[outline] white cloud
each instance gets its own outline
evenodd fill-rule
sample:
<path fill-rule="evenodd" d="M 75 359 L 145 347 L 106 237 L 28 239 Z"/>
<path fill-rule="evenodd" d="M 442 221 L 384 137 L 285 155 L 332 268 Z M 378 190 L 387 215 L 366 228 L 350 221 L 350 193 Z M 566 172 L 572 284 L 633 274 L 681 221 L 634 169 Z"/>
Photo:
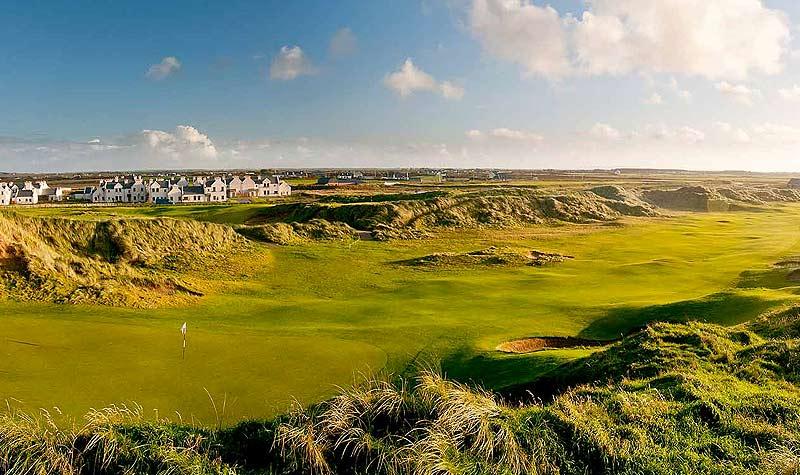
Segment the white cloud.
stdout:
<path fill-rule="evenodd" d="M 782 11 L 767 8 L 758 0 L 591 0 L 581 18 L 561 14 L 549 6 L 540 7 L 527 0 L 473 0 L 469 15 L 469 28 L 488 54 L 521 65 L 528 74 L 555 79 L 574 74 L 597 75 L 619 75 L 634 72 L 678 74 L 716 79 L 742 79 L 753 73 L 774 74 L 781 71 L 791 36 L 788 18 Z"/>
<path fill-rule="evenodd" d="M 648 124 L 641 130 L 635 131 L 630 134 L 633 139 L 661 142 L 670 142 L 688 145 L 693 145 L 702 142 L 706 139 L 706 134 L 701 130 L 688 126 L 669 126 L 663 124 Z"/>
<path fill-rule="evenodd" d="M 691 102 L 693 98 L 692 93 L 688 90 L 682 88 L 676 78 L 672 77 L 669 82 L 669 87 L 673 92 L 673 93 L 686 102 Z"/>
<path fill-rule="evenodd" d="M 272 80 L 283 80 L 285 81 L 292 80 L 300 76 L 316 74 L 317 70 L 299 46 L 283 46 L 277 56 L 274 57 L 270 67 L 269 75 Z"/>
<path fill-rule="evenodd" d="M 709 78 L 743 78 L 754 72 L 772 74 L 780 72 L 790 37 L 790 29 L 786 15 L 779 11 L 766 8 L 760 0 L 593 0 L 576 27 L 576 48 L 582 69 L 591 74 L 618 74 L 636 70 L 702 76 Z"/>
<path fill-rule="evenodd" d="M 704 141 L 706 137 L 705 133 L 697 129 L 687 126 L 683 126 L 678 128 L 676 134 L 679 139 L 687 143 L 692 144 L 698 143 Z"/>
<path fill-rule="evenodd" d="M 531 142 L 536 143 L 544 141 L 544 137 L 537 133 L 530 131 L 506 128 L 496 128 L 485 132 L 477 129 L 469 130 L 465 133 L 466 137 L 474 141 L 485 141 L 491 139 L 497 142 L 504 142 L 510 144 L 515 142 L 520 143 Z"/>
<path fill-rule="evenodd" d="M 345 27 L 338 30 L 332 37 L 330 41 L 329 50 L 330 54 L 335 57 L 342 57 L 354 54 L 358 49 L 358 42 L 357 38 L 350 28 Z"/>
<path fill-rule="evenodd" d="M 735 127 L 729 123 L 725 122 L 716 122 L 714 125 L 715 129 L 727 140 L 740 144 L 745 144 L 751 142 L 750 134 L 746 131 L 744 129 Z"/>
<path fill-rule="evenodd" d="M 654 92 L 651 96 L 647 97 L 643 102 L 647 105 L 662 105 L 664 102 L 663 98 L 660 93 Z"/>
<path fill-rule="evenodd" d="M 622 136 L 619 130 L 607 124 L 603 123 L 597 123 L 590 129 L 589 133 L 593 138 L 612 141 L 619 140 Z"/>
<path fill-rule="evenodd" d="M 400 68 L 399 70 L 389 74 L 385 77 L 383 82 L 385 86 L 394 91 L 402 97 L 407 97 L 417 92 L 432 92 L 440 95 L 444 98 L 450 100 L 459 100 L 463 98 L 465 92 L 463 88 L 448 81 L 439 82 L 434 77 L 417 67 L 409 57 Z"/>
<path fill-rule="evenodd" d="M 440 91 L 442 95 L 445 99 L 454 100 L 461 100 L 466 92 L 463 87 L 456 85 L 448 81 L 443 81 L 440 85 Z"/>
<path fill-rule="evenodd" d="M 474 0 L 469 16 L 471 32 L 481 43 L 486 52 L 501 59 L 521 65 L 528 74 L 556 78 L 567 75 L 571 69 L 568 57 L 568 42 L 567 33 L 558 12 L 550 6 L 540 7 L 525 0 Z"/>
<path fill-rule="evenodd" d="M 180 70 L 182 66 L 181 62 L 174 56 L 163 57 L 160 63 L 151 65 L 145 75 L 148 78 L 156 81 L 165 79 Z"/>
<path fill-rule="evenodd" d="M 761 140 L 779 143 L 790 144 L 794 144 L 800 142 L 800 127 L 790 126 L 792 125 L 769 123 L 764 123 L 753 128 L 753 132 L 755 137 Z"/>
<path fill-rule="evenodd" d="M 208 136 L 198 131 L 195 127 L 184 125 L 178 125 L 173 133 L 157 130 L 143 130 L 140 135 L 145 145 L 153 152 L 159 155 L 165 156 L 175 161 L 182 161 L 216 159 L 218 155 L 217 148 Z"/>
<path fill-rule="evenodd" d="M 790 88 L 783 88 L 778 90 L 779 94 L 784 100 L 792 102 L 800 102 L 800 85 L 795 85 Z"/>
<path fill-rule="evenodd" d="M 545 140 L 542 135 L 533 132 L 504 128 L 496 128 L 489 133 L 493 137 L 503 139 L 521 141 L 526 141 L 539 142 Z"/>
<path fill-rule="evenodd" d="M 742 84 L 734 84 L 724 81 L 715 84 L 715 87 L 718 91 L 734 100 L 736 102 L 743 105 L 752 106 L 755 100 L 761 97 L 761 91 L 754 89 Z"/>

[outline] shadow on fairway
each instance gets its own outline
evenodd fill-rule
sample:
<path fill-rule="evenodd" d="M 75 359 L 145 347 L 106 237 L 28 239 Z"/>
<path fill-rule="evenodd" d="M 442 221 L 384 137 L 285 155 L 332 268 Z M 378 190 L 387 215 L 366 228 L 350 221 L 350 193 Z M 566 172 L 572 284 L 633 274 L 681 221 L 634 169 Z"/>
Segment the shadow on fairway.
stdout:
<path fill-rule="evenodd" d="M 751 295 L 744 295 L 732 292 L 721 292 L 698 299 L 638 308 L 624 307 L 612 309 L 607 315 L 596 320 L 579 333 L 580 338 L 607 340 L 617 339 L 632 331 L 643 327 L 652 322 L 676 322 L 697 321 L 727 325 L 733 325 L 753 319 L 776 305 L 775 301 L 767 300 Z"/>

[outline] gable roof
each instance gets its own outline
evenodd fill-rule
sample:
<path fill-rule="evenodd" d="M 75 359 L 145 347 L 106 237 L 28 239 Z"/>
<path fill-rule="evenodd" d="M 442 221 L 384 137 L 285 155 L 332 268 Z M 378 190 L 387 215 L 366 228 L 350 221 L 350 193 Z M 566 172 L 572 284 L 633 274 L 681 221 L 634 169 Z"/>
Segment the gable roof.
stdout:
<path fill-rule="evenodd" d="M 205 189 L 201 186 L 185 186 L 183 190 L 184 195 L 185 194 L 205 194 Z"/>

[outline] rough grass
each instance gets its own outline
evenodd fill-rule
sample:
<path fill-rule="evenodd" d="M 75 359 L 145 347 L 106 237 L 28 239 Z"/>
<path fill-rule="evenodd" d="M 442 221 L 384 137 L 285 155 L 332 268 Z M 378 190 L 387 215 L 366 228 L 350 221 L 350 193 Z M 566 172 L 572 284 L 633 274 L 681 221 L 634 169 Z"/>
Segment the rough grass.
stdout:
<path fill-rule="evenodd" d="M 46 416 L 37 418 L 13 411 L 0 419 L 0 469 L 10 473 L 116 473 L 449 474 L 773 474 L 796 473 L 800 462 L 800 372 L 794 363 L 800 356 L 800 339 L 770 337 L 796 321 L 798 310 L 794 308 L 777 315 L 767 315 L 756 323 L 727 328 L 704 323 L 656 324 L 604 350 L 558 368 L 560 380 L 542 379 L 503 395 L 447 380 L 435 372 L 424 371 L 414 378 L 369 379 L 314 407 L 295 410 L 270 422 L 246 422 L 230 429 L 198 429 L 142 416 L 140 410 L 114 407 L 88 414 L 85 427 L 63 429 Z"/>
<path fill-rule="evenodd" d="M 214 266 L 231 253 L 244 247 L 245 240 L 225 226 L 169 219 L 139 220 L 84 221 L 52 218 L 31 218 L 3 213 L 0 217 L 0 277 L 6 294 L 16 300 L 41 300 L 59 303 L 94 303 L 119 306 L 155 306 L 171 296 L 190 296 L 200 294 L 177 279 L 181 271 Z"/>
<path fill-rule="evenodd" d="M 614 220 L 624 216 L 652 216 L 656 214 L 651 207 L 625 193 L 607 194 L 608 197 L 592 192 L 577 192 L 560 195 L 545 194 L 534 190 L 518 189 L 498 189 L 467 193 L 426 196 L 422 199 L 408 200 L 343 203 L 292 203 L 270 207 L 253 219 L 251 225 L 267 222 L 304 222 L 319 218 L 327 220 L 345 223 L 356 229 L 378 231 L 378 236 L 403 237 L 402 230 L 418 230 L 446 227 L 455 228 L 490 226 L 510 227 L 544 222 L 549 220 L 582 223 Z"/>
<path fill-rule="evenodd" d="M 332 223 L 322 219 L 313 219 L 308 222 L 278 223 L 271 223 L 251 226 L 245 225 L 235 226 L 236 231 L 247 238 L 262 242 L 284 245 L 298 244 L 314 240 L 349 240 L 357 237 L 356 231 L 345 223 Z"/>
<path fill-rule="evenodd" d="M 491 266 L 513 267 L 518 266 L 534 266 L 539 267 L 550 264 L 563 262 L 574 257 L 559 254 L 537 251 L 520 252 L 506 248 L 492 246 L 485 249 L 463 253 L 438 253 L 396 262 L 396 264 L 429 269 L 468 268 Z"/>

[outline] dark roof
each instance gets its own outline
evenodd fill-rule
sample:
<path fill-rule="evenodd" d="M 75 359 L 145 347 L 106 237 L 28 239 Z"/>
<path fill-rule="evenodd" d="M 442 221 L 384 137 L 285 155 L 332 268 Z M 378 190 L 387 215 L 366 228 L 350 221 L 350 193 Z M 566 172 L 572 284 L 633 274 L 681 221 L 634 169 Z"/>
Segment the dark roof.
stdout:
<path fill-rule="evenodd" d="M 183 190 L 184 195 L 185 194 L 204 194 L 205 192 L 204 188 L 201 186 L 185 186 Z"/>
<path fill-rule="evenodd" d="M 95 188 L 90 186 L 89 187 L 85 187 L 83 191 L 84 194 L 90 194 L 94 192 Z"/>
<path fill-rule="evenodd" d="M 17 195 L 19 197 L 33 197 L 34 195 L 33 190 L 20 190 Z"/>

